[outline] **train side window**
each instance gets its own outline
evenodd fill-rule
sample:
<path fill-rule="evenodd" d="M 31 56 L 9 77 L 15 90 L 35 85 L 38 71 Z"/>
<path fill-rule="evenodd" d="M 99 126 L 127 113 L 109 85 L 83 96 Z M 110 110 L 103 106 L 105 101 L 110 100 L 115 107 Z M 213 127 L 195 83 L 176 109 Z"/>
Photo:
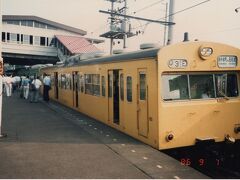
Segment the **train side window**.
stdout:
<path fill-rule="evenodd" d="M 140 100 L 146 100 L 146 74 L 142 73 L 140 75 Z"/>
<path fill-rule="evenodd" d="M 128 102 L 132 102 L 132 77 L 131 76 L 127 76 L 127 100 Z"/>
<path fill-rule="evenodd" d="M 71 74 L 66 74 L 66 85 L 65 89 L 70 89 L 71 91 L 72 88 L 71 83 L 72 85 L 71 80 Z"/>
<path fill-rule="evenodd" d="M 61 87 L 62 89 L 66 89 L 66 76 L 67 75 L 63 74 L 61 76 Z"/>
<path fill-rule="evenodd" d="M 58 78 L 58 87 L 61 87 L 61 75 L 59 73 Z"/>
<path fill-rule="evenodd" d="M 90 94 L 91 95 L 93 90 L 92 89 L 92 75 L 88 74 L 85 74 L 85 94 Z"/>
<path fill-rule="evenodd" d="M 124 99 L 124 76 L 121 72 L 120 77 L 120 97 L 123 102 Z"/>
<path fill-rule="evenodd" d="M 104 76 L 100 77 L 103 79 L 101 79 L 102 85 L 102 95 L 104 98 L 106 93 L 105 90 L 106 92 L 105 85 L 106 87 L 105 77 Z"/>
<path fill-rule="evenodd" d="M 112 87 L 113 79 L 111 78 L 113 78 L 111 74 L 109 74 L 108 77 L 109 81 L 107 82 L 109 83 L 108 86 L 108 97 L 112 97 Z"/>
<path fill-rule="evenodd" d="M 175 100 L 182 100 L 189 99 L 188 83 L 188 79 L 187 75 L 163 75 L 162 78 L 163 95 L 163 99 L 166 101 Z"/>
<path fill-rule="evenodd" d="M 83 94 L 84 90 L 84 77 L 81 73 L 80 78 L 80 90 Z"/>
<path fill-rule="evenodd" d="M 96 96 L 100 96 L 100 75 L 98 74 L 94 74 L 91 76 L 93 76 L 92 80 L 93 78 L 93 95 Z"/>

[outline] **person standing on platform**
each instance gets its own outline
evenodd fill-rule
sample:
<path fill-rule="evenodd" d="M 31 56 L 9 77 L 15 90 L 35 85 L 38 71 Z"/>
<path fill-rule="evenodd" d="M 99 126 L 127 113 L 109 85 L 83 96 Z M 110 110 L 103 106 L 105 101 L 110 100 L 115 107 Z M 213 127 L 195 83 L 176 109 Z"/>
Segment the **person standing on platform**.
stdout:
<path fill-rule="evenodd" d="M 32 86 L 31 91 L 32 91 L 31 96 L 30 102 L 38 102 L 39 96 L 39 91 L 40 87 L 42 84 L 42 83 L 39 79 L 39 77 L 35 76 L 31 84 L 31 88 Z"/>
<path fill-rule="evenodd" d="M 44 83 L 43 92 L 43 100 L 47 102 L 49 102 L 49 91 L 51 88 L 51 80 L 49 76 L 45 73 L 44 72 L 43 85 Z"/>
<path fill-rule="evenodd" d="M 4 76 L 4 81 L 6 92 L 7 97 L 10 97 L 12 94 L 12 85 L 13 81 L 12 76 L 6 76 L 5 78 Z"/>
<path fill-rule="evenodd" d="M 29 92 L 29 88 L 30 82 L 29 76 L 28 76 L 22 80 L 23 93 L 23 97 L 26 99 L 28 99 Z"/>

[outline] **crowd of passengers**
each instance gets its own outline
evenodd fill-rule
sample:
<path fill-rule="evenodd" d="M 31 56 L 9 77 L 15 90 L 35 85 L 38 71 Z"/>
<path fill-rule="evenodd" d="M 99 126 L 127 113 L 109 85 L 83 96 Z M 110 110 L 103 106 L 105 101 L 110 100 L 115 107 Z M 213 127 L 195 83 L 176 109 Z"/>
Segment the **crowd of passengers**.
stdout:
<path fill-rule="evenodd" d="M 51 80 L 49 75 L 45 74 L 41 82 L 40 78 L 37 76 L 14 76 L 14 78 L 11 74 L 10 76 L 4 75 L 3 78 L 3 94 L 6 94 L 7 97 L 11 97 L 12 95 L 15 91 L 19 92 L 21 98 L 28 100 L 30 100 L 31 103 L 36 103 L 39 101 L 40 95 L 40 88 L 43 84 L 43 100 L 47 102 L 49 101 L 49 95 L 48 93 L 51 88 Z"/>

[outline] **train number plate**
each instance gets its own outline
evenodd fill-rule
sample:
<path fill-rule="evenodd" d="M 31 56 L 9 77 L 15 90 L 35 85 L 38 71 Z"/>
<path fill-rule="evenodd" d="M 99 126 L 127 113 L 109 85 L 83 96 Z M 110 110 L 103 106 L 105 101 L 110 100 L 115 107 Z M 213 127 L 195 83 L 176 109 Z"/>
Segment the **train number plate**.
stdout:
<path fill-rule="evenodd" d="M 186 68 L 188 63 L 187 64 L 187 60 L 183 59 L 172 59 L 170 60 L 169 60 L 168 64 L 169 68 L 177 69 L 181 69 Z"/>

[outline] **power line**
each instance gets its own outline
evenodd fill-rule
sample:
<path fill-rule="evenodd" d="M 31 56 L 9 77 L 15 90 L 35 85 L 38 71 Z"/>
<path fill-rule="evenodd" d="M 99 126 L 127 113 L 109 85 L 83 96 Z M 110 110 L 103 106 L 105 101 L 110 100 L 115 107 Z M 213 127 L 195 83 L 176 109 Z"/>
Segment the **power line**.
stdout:
<path fill-rule="evenodd" d="M 168 17 L 173 16 L 180 13 L 188 10 L 196 7 L 208 2 L 212 0 L 206 0 L 202 2 L 194 5 L 186 8 L 182 10 L 176 12 L 168 15 L 168 16 L 157 19 L 158 20 L 164 19 Z M 135 29 L 140 28 L 144 26 L 146 26 L 152 22 L 148 22 L 146 23 L 141 26 L 139 26 L 132 29 Z"/>
<path fill-rule="evenodd" d="M 177 14 L 185 11 L 193 8 L 208 2 L 212 0 L 206 0 L 202 2 L 197 4 L 184 9 L 176 12 L 172 14 L 170 14 L 166 17 L 169 17 Z M 161 17 L 159 20 L 162 19 Z M 163 18 L 165 18 L 164 16 Z"/>
<path fill-rule="evenodd" d="M 142 11 L 156 5 L 157 4 L 161 3 L 162 2 L 166 0 L 160 0 L 158 1 L 153 3 L 138 10 L 133 12 L 135 14 L 138 12 Z"/>

